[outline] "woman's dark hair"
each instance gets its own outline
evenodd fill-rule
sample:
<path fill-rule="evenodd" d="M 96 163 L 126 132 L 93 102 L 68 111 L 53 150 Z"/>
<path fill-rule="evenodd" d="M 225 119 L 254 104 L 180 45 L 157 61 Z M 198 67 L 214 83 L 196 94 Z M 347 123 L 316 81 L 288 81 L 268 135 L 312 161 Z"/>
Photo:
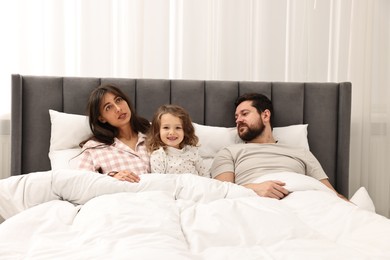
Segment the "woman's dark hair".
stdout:
<path fill-rule="evenodd" d="M 101 103 L 103 96 L 107 93 L 111 93 L 116 96 L 120 97 L 127 102 L 131 112 L 130 126 L 135 133 L 141 132 L 142 133 L 146 133 L 151 125 L 148 120 L 144 118 L 137 115 L 129 99 L 120 89 L 115 86 L 111 84 L 102 84 L 92 91 L 90 95 L 87 107 L 87 113 L 89 117 L 89 125 L 94 136 L 80 143 L 81 148 L 88 140 L 93 139 L 103 143 L 109 145 L 113 144 L 115 138 L 118 134 L 118 129 L 108 123 L 103 123 L 99 120 L 100 114 L 100 109 Z"/>
<path fill-rule="evenodd" d="M 269 110 L 271 114 L 271 118 L 270 122 L 271 130 L 273 127 L 273 105 L 271 100 L 266 96 L 262 94 L 256 93 L 245 93 L 237 98 L 235 102 L 235 107 L 236 107 L 241 103 L 245 101 L 252 101 L 252 106 L 255 107 L 259 114 L 260 114 L 266 110 Z"/>

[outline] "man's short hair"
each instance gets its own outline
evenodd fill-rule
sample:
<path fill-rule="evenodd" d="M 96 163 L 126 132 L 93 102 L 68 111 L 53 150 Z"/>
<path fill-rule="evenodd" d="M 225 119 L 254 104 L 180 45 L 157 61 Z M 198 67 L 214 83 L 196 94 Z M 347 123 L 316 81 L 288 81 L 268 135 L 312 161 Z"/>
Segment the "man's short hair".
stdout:
<path fill-rule="evenodd" d="M 257 112 L 260 114 L 264 111 L 268 109 L 270 111 L 271 115 L 271 129 L 273 126 L 273 108 L 272 101 L 266 96 L 262 94 L 258 93 L 245 93 L 237 98 L 235 102 L 235 107 L 236 107 L 241 103 L 245 101 L 252 101 L 252 106 L 256 108 Z"/>

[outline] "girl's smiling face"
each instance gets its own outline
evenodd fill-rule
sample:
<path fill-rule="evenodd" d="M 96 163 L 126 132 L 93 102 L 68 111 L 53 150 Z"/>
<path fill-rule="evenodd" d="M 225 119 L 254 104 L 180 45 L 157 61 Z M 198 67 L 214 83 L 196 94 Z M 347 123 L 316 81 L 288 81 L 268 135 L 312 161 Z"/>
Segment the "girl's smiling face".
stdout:
<path fill-rule="evenodd" d="M 180 149 L 180 145 L 182 142 L 184 138 L 184 133 L 183 129 L 182 120 L 178 117 L 171 115 L 173 114 L 166 113 L 168 114 L 163 114 L 160 119 L 160 137 L 163 143 L 167 145 L 168 146 Z"/>

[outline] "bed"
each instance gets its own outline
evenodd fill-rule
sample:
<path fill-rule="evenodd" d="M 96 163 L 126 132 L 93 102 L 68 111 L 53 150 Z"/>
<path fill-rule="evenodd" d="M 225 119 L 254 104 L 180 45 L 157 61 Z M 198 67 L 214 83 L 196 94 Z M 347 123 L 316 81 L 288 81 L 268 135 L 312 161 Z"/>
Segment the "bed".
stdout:
<path fill-rule="evenodd" d="M 170 103 L 179 104 L 188 110 L 193 120 L 196 132 L 200 140 L 200 154 L 209 166 L 216 152 L 223 147 L 238 142 L 234 126 L 234 100 L 241 94 L 247 92 L 260 92 L 271 98 L 274 104 L 275 134 L 280 141 L 310 149 L 320 162 L 331 182 L 338 192 L 348 197 L 349 152 L 351 101 L 351 83 L 213 81 L 189 80 L 65 77 L 12 75 L 12 177 L 0 181 L 0 214 L 5 220 L 0 226 L 0 255 L 10 259 L 30 258 L 35 259 L 108 259 L 298 259 L 390 259 L 390 221 L 364 205 L 369 198 L 365 197 L 355 204 L 342 200 L 318 181 L 306 176 L 284 172 L 264 176 L 262 180 L 277 179 L 284 181 L 292 193 L 282 200 L 258 197 L 253 192 L 238 185 L 188 174 L 143 174 L 139 184 L 119 182 L 108 176 L 74 170 L 74 157 L 79 151 L 78 142 L 90 134 L 85 115 L 86 101 L 90 92 L 100 84 L 110 82 L 124 89 L 131 98 L 138 114 L 150 119 L 159 105 Z"/>

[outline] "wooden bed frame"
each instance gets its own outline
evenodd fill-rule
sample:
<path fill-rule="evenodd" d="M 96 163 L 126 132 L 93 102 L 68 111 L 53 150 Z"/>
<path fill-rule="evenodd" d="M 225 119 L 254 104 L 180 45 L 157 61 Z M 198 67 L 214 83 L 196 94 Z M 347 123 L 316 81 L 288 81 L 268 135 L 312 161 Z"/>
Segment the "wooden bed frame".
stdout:
<path fill-rule="evenodd" d="M 12 76 L 12 102 L 11 131 L 12 141 L 11 174 L 16 175 L 39 171 L 50 171 L 50 162 L 48 157 L 51 127 L 49 115 L 49 109 L 76 114 L 85 114 L 87 101 L 90 91 L 102 83 L 110 82 L 124 89 L 131 99 L 138 114 L 150 119 L 158 106 L 168 103 L 177 103 L 188 110 L 194 122 L 214 126 L 234 126 L 234 100 L 244 92 L 257 92 L 265 94 L 272 99 L 274 106 L 274 126 L 286 126 L 296 124 L 308 124 L 308 138 L 310 149 L 320 162 L 328 176 L 330 181 L 341 194 L 348 196 L 349 155 L 351 100 L 351 83 L 347 82 L 339 83 L 263 82 L 184 80 L 108 78 L 29 76 L 16 74 Z"/>

